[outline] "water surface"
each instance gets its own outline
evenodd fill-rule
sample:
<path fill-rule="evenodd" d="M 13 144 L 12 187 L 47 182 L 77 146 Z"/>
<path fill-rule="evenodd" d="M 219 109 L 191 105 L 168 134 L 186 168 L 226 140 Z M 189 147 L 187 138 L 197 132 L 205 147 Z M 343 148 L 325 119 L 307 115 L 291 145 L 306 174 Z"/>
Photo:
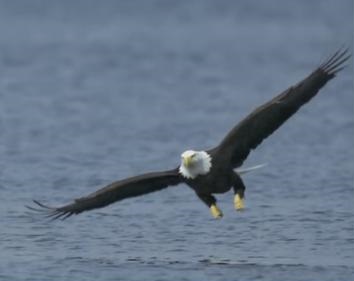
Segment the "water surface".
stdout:
<path fill-rule="evenodd" d="M 246 166 L 267 162 L 267 167 L 244 177 L 247 188 L 247 210 L 239 214 L 232 209 L 232 192 L 217 197 L 226 217 L 217 222 L 211 218 L 208 210 L 187 186 L 182 185 L 142 197 L 125 201 L 63 221 L 49 222 L 28 214 L 25 205 L 35 198 L 50 204 L 64 204 L 115 180 L 145 172 L 176 167 L 180 153 L 188 148 L 203 149 L 216 145 L 232 126 L 258 105 L 300 80 L 341 44 L 352 42 L 352 4 L 350 0 L 336 1 L 268 1 L 264 3 L 248 1 L 64 1 L 0 1 L 0 192 L 2 200 L 0 222 L 0 280 L 323 280 L 350 280 L 354 274 L 353 217 L 353 98 L 352 64 L 326 87 L 315 99 L 251 154 Z"/>

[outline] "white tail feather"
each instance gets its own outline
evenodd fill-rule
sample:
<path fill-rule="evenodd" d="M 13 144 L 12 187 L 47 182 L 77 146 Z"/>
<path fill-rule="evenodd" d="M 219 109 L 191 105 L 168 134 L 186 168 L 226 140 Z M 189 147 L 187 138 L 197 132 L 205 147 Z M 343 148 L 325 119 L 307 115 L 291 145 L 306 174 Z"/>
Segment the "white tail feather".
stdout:
<path fill-rule="evenodd" d="M 240 175 L 245 174 L 252 171 L 262 168 L 267 165 L 267 163 L 263 163 L 263 164 L 258 165 L 246 168 L 238 168 L 234 170 L 234 171 Z"/>

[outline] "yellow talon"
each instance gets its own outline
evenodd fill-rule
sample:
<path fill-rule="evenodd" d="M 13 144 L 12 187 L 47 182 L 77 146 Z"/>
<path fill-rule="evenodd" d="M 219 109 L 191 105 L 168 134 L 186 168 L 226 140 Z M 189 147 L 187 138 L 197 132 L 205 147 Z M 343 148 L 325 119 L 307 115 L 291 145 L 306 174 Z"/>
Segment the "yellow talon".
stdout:
<path fill-rule="evenodd" d="M 210 209 L 211 213 L 214 218 L 219 219 L 223 217 L 223 215 L 222 211 L 218 208 L 216 204 L 212 204 L 210 207 Z"/>
<path fill-rule="evenodd" d="M 234 206 L 236 210 L 240 211 L 240 210 L 244 209 L 244 199 L 239 196 L 241 195 L 237 194 L 236 194 L 234 198 Z"/>

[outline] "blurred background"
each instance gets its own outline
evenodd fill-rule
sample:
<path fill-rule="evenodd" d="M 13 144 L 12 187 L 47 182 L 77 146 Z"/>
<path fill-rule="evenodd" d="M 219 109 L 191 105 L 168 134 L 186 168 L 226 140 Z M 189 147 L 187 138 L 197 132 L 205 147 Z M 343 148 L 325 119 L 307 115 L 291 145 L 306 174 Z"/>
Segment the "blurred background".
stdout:
<path fill-rule="evenodd" d="M 220 0 L 98 1 L 87 0 L 33 1 L 5 0 L 0 2 L 0 197 L 0 280 L 61 280 L 70 278 L 82 280 L 168 280 L 172 278 L 184 280 L 214 279 L 219 280 L 349 280 L 353 275 L 353 211 L 353 62 L 323 89 L 318 96 L 251 154 L 246 166 L 268 162 L 266 168 L 245 176 L 247 188 L 247 211 L 237 214 L 233 209 L 231 192 L 218 197 L 225 216 L 220 222 L 212 220 L 208 210 L 188 187 L 182 185 L 142 197 L 129 200 L 61 222 L 49 222 L 28 213 L 25 207 L 34 198 L 53 205 L 67 203 L 115 180 L 145 172 L 174 168 L 179 164 L 180 153 L 187 149 L 206 149 L 215 146 L 233 126 L 256 107 L 305 77 L 333 52 L 343 45 L 353 48 L 353 4 L 351 0 L 245 1 Z"/>

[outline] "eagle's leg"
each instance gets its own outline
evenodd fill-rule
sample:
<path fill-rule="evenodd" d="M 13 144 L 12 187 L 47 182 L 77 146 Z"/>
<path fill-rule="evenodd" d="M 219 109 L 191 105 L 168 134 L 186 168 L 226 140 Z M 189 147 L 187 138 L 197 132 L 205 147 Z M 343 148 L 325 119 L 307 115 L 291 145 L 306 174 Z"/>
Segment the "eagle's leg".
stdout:
<path fill-rule="evenodd" d="M 224 217 L 222 212 L 219 208 L 216 203 L 216 199 L 213 195 L 209 194 L 198 194 L 197 192 L 198 197 L 210 208 L 210 211 L 213 217 L 217 219 Z"/>
<path fill-rule="evenodd" d="M 240 176 L 235 173 L 234 182 L 233 187 L 235 195 L 234 198 L 234 206 L 237 211 L 243 210 L 244 208 L 244 200 L 245 190 L 246 188 Z"/>

